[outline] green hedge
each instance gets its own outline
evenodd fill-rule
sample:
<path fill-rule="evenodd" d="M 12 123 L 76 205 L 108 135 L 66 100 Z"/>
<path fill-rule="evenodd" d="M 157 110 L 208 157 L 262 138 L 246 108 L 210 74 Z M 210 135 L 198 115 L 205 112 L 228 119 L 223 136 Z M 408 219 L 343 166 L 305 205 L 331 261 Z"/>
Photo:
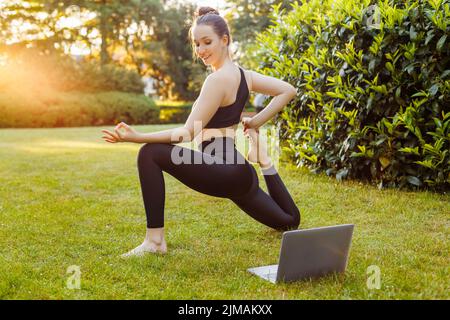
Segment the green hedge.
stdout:
<path fill-rule="evenodd" d="M 111 64 L 102 66 L 95 62 L 75 62 L 67 57 L 61 60 L 59 72 L 47 73 L 47 77 L 49 77 L 54 88 L 60 91 L 74 91 L 93 92 L 116 91 L 135 93 L 139 94 L 144 92 L 144 84 L 140 76 L 136 71 L 130 70 L 117 66 Z"/>
<path fill-rule="evenodd" d="M 0 78 L 0 91 L 3 88 L 26 85 L 33 81 L 39 81 L 39 85 L 43 85 L 57 91 L 97 92 L 116 91 L 138 93 L 144 93 L 144 83 L 141 77 L 136 71 L 127 69 L 121 66 L 110 64 L 101 66 L 98 61 L 77 61 L 69 56 L 60 54 L 55 52 L 44 55 L 37 49 L 33 48 L 19 50 L 13 57 L 8 58 L 8 62 L 5 66 L 0 65 L 0 74 L 5 76 Z"/>
<path fill-rule="evenodd" d="M 285 80 L 298 87 L 298 96 L 289 107 L 284 109 L 277 121 L 288 152 L 297 165 L 306 166 L 315 171 L 324 171 L 338 179 L 355 178 L 376 182 L 380 187 L 387 186 L 428 187 L 438 190 L 448 190 L 450 185 L 450 49 L 450 16 L 449 1 L 435 0 L 380 1 L 358 0 L 310 0 L 293 6 L 293 10 L 284 15 L 275 8 L 273 18 L 274 25 L 257 37 L 261 47 L 258 53 L 262 72 Z"/>
<path fill-rule="evenodd" d="M 160 110 L 159 121 L 161 124 L 178 123 L 185 123 L 191 111 L 192 105 L 190 104 L 191 105 L 175 106 L 160 106 Z"/>
<path fill-rule="evenodd" d="M 78 92 L 69 92 L 65 93 L 55 92 L 41 96 L 26 96 L 0 92 L 0 128 L 49 127 L 91 126 L 102 125 L 113 125 L 121 121 L 131 124 L 150 124 L 159 122 L 159 110 L 152 99 L 140 94 L 117 92 L 86 93 Z"/>

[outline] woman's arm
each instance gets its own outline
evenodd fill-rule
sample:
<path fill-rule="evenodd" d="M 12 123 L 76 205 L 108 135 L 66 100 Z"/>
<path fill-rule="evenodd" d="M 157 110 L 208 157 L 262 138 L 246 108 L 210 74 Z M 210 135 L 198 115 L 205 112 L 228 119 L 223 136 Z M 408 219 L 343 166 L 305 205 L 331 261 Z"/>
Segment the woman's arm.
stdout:
<path fill-rule="evenodd" d="M 191 141 L 189 130 L 187 130 L 185 126 L 180 127 L 149 133 L 143 133 L 139 134 L 135 142 L 140 143 L 144 143 L 148 142 L 153 143 L 174 143 L 187 142 Z M 197 99 L 192 106 L 191 110 L 194 110 L 197 103 Z"/>
<path fill-rule="evenodd" d="M 214 73 L 207 77 L 202 87 L 199 97 L 194 103 L 190 114 L 184 125 L 184 126 L 156 132 L 140 134 L 139 143 L 171 143 L 190 142 L 197 136 L 206 125 L 218 109 L 223 99 L 225 92 L 222 79 Z"/>
<path fill-rule="evenodd" d="M 260 112 L 251 118 L 249 126 L 253 128 L 258 128 L 268 121 L 280 111 L 294 98 L 297 93 L 296 89 L 291 85 L 284 81 L 252 71 L 251 72 L 251 90 L 257 92 L 267 95 L 273 96 L 271 102 Z"/>

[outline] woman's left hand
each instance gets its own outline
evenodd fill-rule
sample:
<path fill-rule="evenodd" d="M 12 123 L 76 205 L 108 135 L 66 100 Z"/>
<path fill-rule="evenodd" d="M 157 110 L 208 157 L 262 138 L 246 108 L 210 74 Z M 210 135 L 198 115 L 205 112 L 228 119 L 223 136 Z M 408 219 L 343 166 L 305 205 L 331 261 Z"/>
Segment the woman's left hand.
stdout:
<path fill-rule="evenodd" d="M 134 142 L 138 143 L 140 142 L 141 134 L 134 129 L 130 126 L 123 122 L 119 122 L 114 129 L 114 132 L 110 132 L 109 130 L 102 130 L 102 132 L 106 135 L 102 137 L 105 141 L 110 143 L 125 142 Z M 121 132 L 120 129 L 124 129 Z"/>
<path fill-rule="evenodd" d="M 243 117 L 241 120 L 242 126 L 243 124 L 243 130 L 245 135 L 247 132 L 247 130 L 251 129 L 255 129 L 258 134 L 259 132 L 259 128 L 255 128 L 253 127 L 251 122 L 252 118 L 250 117 Z"/>

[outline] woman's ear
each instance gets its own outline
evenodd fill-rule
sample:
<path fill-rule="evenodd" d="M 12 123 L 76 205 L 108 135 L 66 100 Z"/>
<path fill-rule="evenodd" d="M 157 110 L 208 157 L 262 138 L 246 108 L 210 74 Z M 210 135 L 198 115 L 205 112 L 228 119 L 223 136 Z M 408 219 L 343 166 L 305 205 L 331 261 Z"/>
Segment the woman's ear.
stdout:
<path fill-rule="evenodd" d="M 228 35 L 225 34 L 222 38 L 222 43 L 223 41 L 224 45 L 228 46 L 229 42 L 229 38 Z"/>

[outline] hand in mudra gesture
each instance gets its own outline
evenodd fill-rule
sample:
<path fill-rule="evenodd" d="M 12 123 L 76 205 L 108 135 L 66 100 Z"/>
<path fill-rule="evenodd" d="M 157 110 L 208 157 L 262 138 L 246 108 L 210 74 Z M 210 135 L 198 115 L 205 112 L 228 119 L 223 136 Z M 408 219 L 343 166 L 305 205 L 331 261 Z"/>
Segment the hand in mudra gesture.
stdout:
<path fill-rule="evenodd" d="M 105 141 L 110 143 L 125 142 L 139 142 L 139 141 L 141 137 L 141 133 L 140 133 L 130 126 L 123 122 L 119 122 L 114 129 L 114 132 L 105 129 L 101 131 L 106 135 L 102 137 Z"/>

